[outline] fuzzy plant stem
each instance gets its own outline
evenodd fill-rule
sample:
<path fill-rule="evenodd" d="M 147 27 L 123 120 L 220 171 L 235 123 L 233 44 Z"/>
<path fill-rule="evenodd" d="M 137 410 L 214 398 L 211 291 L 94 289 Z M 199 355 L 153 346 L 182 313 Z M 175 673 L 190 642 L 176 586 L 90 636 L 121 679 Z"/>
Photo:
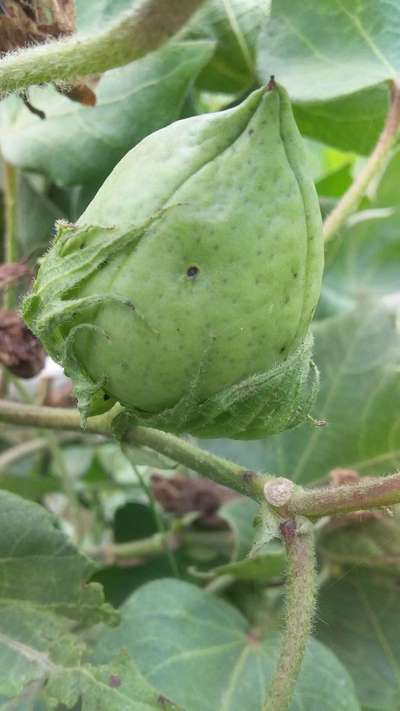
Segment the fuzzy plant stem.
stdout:
<path fill-rule="evenodd" d="M 154 429 L 142 427 L 133 427 L 125 436 L 125 441 L 136 445 L 148 447 L 216 482 L 257 500 L 263 499 L 263 487 L 272 477 L 268 475 L 259 474 L 255 471 L 246 469 L 230 461 L 209 453 L 176 436 Z M 81 422 L 79 412 L 73 409 L 48 407 L 32 405 L 25 405 L 6 400 L 0 400 L 0 422 L 37 428 L 79 432 L 81 428 Z M 84 431 L 109 437 L 113 436 L 111 423 L 112 411 L 104 415 L 89 418 Z"/>
<path fill-rule="evenodd" d="M 380 172 L 391 151 L 398 134 L 400 122 L 400 84 L 395 79 L 392 86 L 392 97 L 390 107 L 383 130 L 374 149 L 363 168 L 348 190 L 339 201 L 336 206 L 327 217 L 324 223 L 324 235 L 325 241 L 330 240 L 345 223 L 349 216 L 356 210 L 370 183 Z"/>
<path fill-rule="evenodd" d="M 311 524 L 306 523 L 304 530 L 296 530 L 296 524 L 294 520 L 287 520 L 281 524 L 281 535 L 286 547 L 288 559 L 287 583 L 286 622 L 278 663 L 270 686 L 267 691 L 267 695 L 263 711 L 287 711 L 290 704 L 301 668 L 307 643 L 311 632 L 315 605 L 317 583 L 315 563 L 314 534 Z"/>
<path fill-rule="evenodd" d="M 88 36 L 77 36 L 10 53 L 0 61 L 0 95 L 26 88 L 32 85 L 49 82 L 70 81 L 87 75 L 101 73 L 112 68 L 127 64 L 157 49 L 180 30 L 205 0 L 144 0 L 137 4 L 117 22 L 102 32 Z"/>
<path fill-rule="evenodd" d="M 291 514 L 304 515 L 310 517 L 320 517 L 328 515 L 365 510 L 389 506 L 400 503 L 400 472 L 392 475 L 375 479 L 371 481 L 362 481 L 353 485 L 331 486 L 323 488 L 307 489 L 296 488 L 287 505 L 287 509 Z"/>

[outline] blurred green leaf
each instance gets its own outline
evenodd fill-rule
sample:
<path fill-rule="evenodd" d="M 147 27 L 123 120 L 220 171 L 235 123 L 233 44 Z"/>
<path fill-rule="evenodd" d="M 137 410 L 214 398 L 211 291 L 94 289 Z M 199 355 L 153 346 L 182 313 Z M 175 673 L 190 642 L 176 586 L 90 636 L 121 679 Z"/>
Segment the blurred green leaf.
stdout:
<path fill-rule="evenodd" d="M 242 559 L 249 553 L 255 538 L 255 533 L 254 520 L 259 507 L 255 501 L 242 497 L 226 503 L 220 507 L 218 515 L 227 522 L 233 533 L 234 539 L 234 543 L 232 557 L 232 561 L 236 561 Z"/>
<path fill-rule="evenodd" d="M 20 254 L 26 257 L 34 256 L 36 257 L 47 249 L 52 236 L 55 220 L 65 218 L 65 213 L 46 196 L 43 186 L 39 186 L 31 177 L 21 174 L 18 181 L 17 206 L 17 223 L 16 228 Z"/>
<path fill-rule="evenodd" d="M 2 473 L 0 476 L 0 489 L 13 493 L 27 499 L 40 499 L 46 494 L 62 490 L 60 479 L 53 476 L 41 476 L 35 472 L 31 474 L 8 474 Z"/>
<path fill-rule="evenodd" d="M 133 7 L 140 0 L 75 0 L 76 14 L 76 22 L 78 30 L 84 32 L 91 31 L 93 32 L 102 28 L 119 17 L 121 13 Z"/>
<path fill-rule="evenodd" d="M 313 413 L 317 418 L 327 420 L 327 427 L 318 428 L 309 424 L 259 442 L 256 450 L 259 457 L 257 469 L 292 478 L 299 483 L 314 482 L 326 477 L 331 469 L 337 467 L 348 467 L 356 469 L 362 474 L 384 474 L 398 468 L 400 463 L 400 421 L 398 408 L 400 393 L 400 339 L 398 307 L 367 301 L 349 312 L 336 317 L 317 322 L 314 327 L 315 340 L 314 357 L 321 373 L 321 386 Z M 229 453 L 237 462 L 245 465 L 249 443 L 232 445 L 228 440 L 214 440 L 213 451 L 222 455 Z"/>
<path fill-rule="evenodd" d="M 400 511 L 398 506 L 387 510 L 368 512 L 363 516 L 356 513 L 342 519 L 339 527 L 335 527 L 335 520 L 322 531 L 319 544 L 320 553 L 329 561 L 346 566 L 351 566 L 382 569 L 394 575 L 399 575 L 400 571 Z"/>
<path fill-rule="evenodd" d="M 189 711 L 262 711 L 265 692 L 276 664 L 279 647 L 279 637 L 271 634 L 264 642 L 260 641 L 239 612 L 222 600 L 187 583 L 170 580 L 151 582 L 137 591 L 122 607 L 123 624 L 112 633 L 105 633 L 100 640 L 97 653 L 99 658 L 107 660 L 108 656 L 123 648 L 127 649 L 146 679 Z M 314 640 L 308 648 L 290 711 L 322 711 L 360 711 L 349 675 L 332 653 Z"/>
<path fill-rule="evenodd" d="M 212 42 L 204 41 L 169 44 L 132 64 L 104 73 L 96 89 L 97 103 L 96 107 L 87 107 L 71 101 L 50 87 L 35 87 L 30 92 L 31 103 L 45 112 L 47 118 L 43 121 L 26 109 L 18 97 L 12 96 L 2 102 L 0 117 L 2 129 L 0 143 L 5 158 L 23 169 L 42 173 L 58 185 L 72 185 L 95 181 L 100 183 L 127 151 L 149 134 L 178 118 L 189 85 L 210 57 L 214 47 Z"/>
<path fill-rule="evenodd" d="M 270 543 L 264 554 L 250 558 L 246 558 L 223 565 L 217 567 L 210 571 L 213 575 L 217 576 L 229 574 L 240 580 L 245 581 L 253 581 L 260 584 L 264 584 L 272 579 L 281 577 L 285 572 L 287 564 L 287 559 L 286 554 L 282 547 L 277 543 Z"/>
<path fill-rule="evenodd" d="M 351 308 L 357 303 L 373 297 L 380 297 L 400 291 L 400 210 L 381 209 L 361 212 L 353 216 L 346 227 L 328 245 L 322 297 L 320 309 L 324 307 L 326 299 L 337 300 L 339 312 L 344 307 Z"/>
<path fill-rule="evenodd" d="M 253 85 L 255 81 L 255 49 L 260 30 L 265 26 L 269 13 L 270 0 L 210 0 L 199 10 L 185 32 L 188 37 L 199 38 L 208 38 L 216 41 L 216 48 L 209 62 L 200 74 L 196 83 L 200 88 L 214 92 L 235 93 L 244 91 Z"/>
<path fill-rule="evenodd" d="M 0 539 L 0 608 L 6 606 L 8 613 L 0 613 L 0 627 L 5 635 L 9 622 L 18 625 L 18 619 L 34 622 L 41 609 L 45 620 L 48 611 L 53 616 L 57 614 L 76 620 L 83 624 L 90 624 L 103 620 L 107 622 L 115 620 L 115 614 L 108 606 L 103 604 L 103 595 L 100 585 L 84 584 L 96 568 L 95 564 L 77 550 L 62 531 L 56 528 L 55 519 L 42 507 L 5 491 L 0 491 L 0 528 L 2 533 Z M 20 640 L 23 641 L 23 629 Z"/>
<path fill-rule="evenodd" d="M 317 4 L 311 0 L 273 0 L 270 20 L 262 34 L 262 40 L 260 44 L 259 66 L 262 77 L 272 74 L 285 86 L 294 100 L 318 102 L 350 94 L 364 88 L 371 87 L 396 77 L 400 69 L 400 53 L 397 33 L 393 28 L 398 28 L 400 21 L 400 6 L 396 3 L 377 2 L 373 0 L 346 0 L 339 2 L 320 0 Z"/>
<path fill-rule="evenodd" d="M 353 151 L 362 155 L 367 155 L 371 152 L 377 141 L 382 130 L 389 106 L 390 100 L 390 91 L 387 83 L 355 92 L 347 96 L 321 101 L 305 102 L 295 102 L 293 107 L 297 124 L 302 134 L 344 151 Z"/>
<path fill-rule="evenodd" d="M 318 627 L 318 637 L 331 648 L 349 671 L 355 683 L 358 696 L 365 711 L 398 711 L 400 694 L 400 639 L 399 588 L 398 581 L 392 577 L 364 572 L 354 572 L 335 580 L 331 580 L 322 588 L 318 610 L 318 616 L 321 621 Z"/>
<path fill-rule="evenodd" d="M 320 196 L 340 198 L 342 194 L 349 188 L 353 181 L 351 169 L 351 163 L 347 163 L 334 171 L 333 171 L 319 180 L 316 184 L 317 191 Z"/>
<path fill-rule="evenodd" d="M 400 207 L 400 193 L 399 189 L 400 179 L 400 150 L 397 149 L 391 158 L 382 175 L 377 187 L 376 193 L 374 197 L 374 204 L 378 207 Z"/>

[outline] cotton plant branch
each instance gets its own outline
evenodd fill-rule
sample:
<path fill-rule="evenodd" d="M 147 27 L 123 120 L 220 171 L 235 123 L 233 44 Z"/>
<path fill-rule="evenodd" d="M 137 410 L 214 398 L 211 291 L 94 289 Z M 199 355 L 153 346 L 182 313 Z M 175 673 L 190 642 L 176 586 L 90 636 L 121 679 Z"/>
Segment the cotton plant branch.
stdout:
<path fill-rule="evenodd" d="M 205 0 L 142 0 L 110 27 L 96 34 L 85 36 L 78 35 L 10 53 L 0 61 L 0 95 L 24 89 L 32 85 L 50 82 L 71 81 L 87 75 L 101 73 L 107 70 L 127 64 L 157 49 L 180 30 Z"/>
<path fill-rule="evenodd" d="M 388 157 L 397 137 L 400 123 L 400 80 L 394 80 L 392 86 L 392 94 L 390 107 L 383 130 L 373 151 L 369 157 L 364 167 L 345 194 L 341 198 L 325 220 L 323 229 L 325 241 L 329 241 L 345 223 L 349 216 L 356 210 L 370 183 L 380 172 Z"/>
<path fill-rule="evenodd" d="M 218 483 L 257 500 L 263 499 L 263 486 L 273 477 L 249 470 L 234 463 L 205 451 L 178 437 L 158 430 L 142 427 L 132 427 L 125 436 L 124 440 L 136 445 L 148 447 L 197 472 Z M 79 412 L 73 409 L 27 405 L 6 400 L 0 400 L 0 422 L 23 426 L 54 430 L 81 432 L 81 422 Z M 109 437 L 113 437 L 112 424 L 113 415 L 111 411 L 105 415 L 89 418 L 84 431 Z"/>
<path fill-rule="evenodd" d="M 353 511 L 384 507 L 400 503 L 400 472 L 392 475 L 351 485 L 310 489 L 304 489 L 286 478 L 263 474 L 245 468 L 230 461 L 207 452 L 176 436 L 155 429 L 142 427 L 132 427 L 125 436 L 127 442 L 140 446 L 148 447 L 216 482 L 259 501 L 265 499 L 273 509 L 282 516 L 300 515 L 313 518 Z M 78 411 L 74 409 L 27 405 L 7 400 L 0 399 L 0 422 L 34 428 L 78 432 L 82 433 L 80 416 Z M 84 432 L 113 437 L 112 424 L 113 412 L 103 415 L 89 418 Z"/>
<path fill-rule="evenodd" d="M 301 668 L 307 643 L 311 633 L 316 598 L 317 582 L 315 560 L 315 548 L 313 526 L 307 521 L 300 523 L 293 518 L 282 522 L 280 526 L 281 535 L 287 551 L 288 560 L 286 606 L 286 623 L 282 641 L 278 663 L 270 686 L 267 690 L 263 711 L 286 711 L 289 707 Z"/>
<path fill-rule="evenodd" d="M 290 480 L 282 477 L 272 480 L 265 485 L 264 494 L 267 501 L 274 510 L 282 516 L 291 516 L 300 515 L 312 518 L 316 518 L 349 512 L 367 510 L 391 506 L 400 503 L 400 472 L 392 475 L 365 481 L 361 480 L 355 484 L 305 489 L 296 485 Z"/>

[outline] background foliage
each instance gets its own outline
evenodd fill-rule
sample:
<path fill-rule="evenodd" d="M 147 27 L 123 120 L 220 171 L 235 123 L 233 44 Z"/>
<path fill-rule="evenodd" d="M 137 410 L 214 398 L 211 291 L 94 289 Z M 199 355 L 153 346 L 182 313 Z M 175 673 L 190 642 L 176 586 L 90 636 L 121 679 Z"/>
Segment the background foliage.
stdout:
<path fill-rule="evenodd" d="M 184 709 L 188 711 L 258 711 L 277 656 L 283 607 L 285 556 L 277 541 L 260 547 L 253 559 L 248 557 L 254 538 L 255 503 L 218 487 L 146 449 L 131 448 L 128 459 L 117 445 L 92 435 L 52 435 L 45 431 L 27 432 L 4 426 L 0 434 L 0 708 L 8 711 Z M 92 83 L 98 100 L 94 108 L 75 103 L 49 85 L 29 91 L 30 102 L 46 114 L 45 121 L 29 111 L 18 95 L 0 102 L 0 144 L 3 161 L 16 168 L 16 229 L 19 259 L 34 267 L 48 246 L 55 219 L 76 220 L 120 157 L 147 135 L 175 120 L 232 105 L 273 74 L 288 90 L 305 140 L 324 215 L 333 207 L 358 174 L 382 130 L 390 99 L 389 83 L 400 71 L 400 5 L 381 1 L 273 0 L 270 8 L 265 0 L 210 0 L 174 41 L 136 62 L 107 72 Z M 361 476 L 380 476 L 400 469 L 400 191 L 400 154 L 395 150 L 353 217 L 327 247 L 325 276 L 320 304 L 313 327 L 321 387 L 313 415 L 328 422 L 324 429 L 307 425 L 262 441 L 202 440 L 198 445 L 253 469 L 284 475 L 301 484 L 329 483 L 335 469 L 352 469 Z M 321 527 L 319 538 L 320 601 L 315 628 L 290 710 L 398 711 L 400 694 L 399 594 L 399 517 L 384 511 L 377 517 L 343 519 L 337 530 Z M 9 372 L 1 387 L 12 397 L 68 405 L 68 384 L 49 362 L 40 376 L 23 382 Z M 132 5 L 132 0 L 76 0 L 78 30 L 96 32 Z"/>

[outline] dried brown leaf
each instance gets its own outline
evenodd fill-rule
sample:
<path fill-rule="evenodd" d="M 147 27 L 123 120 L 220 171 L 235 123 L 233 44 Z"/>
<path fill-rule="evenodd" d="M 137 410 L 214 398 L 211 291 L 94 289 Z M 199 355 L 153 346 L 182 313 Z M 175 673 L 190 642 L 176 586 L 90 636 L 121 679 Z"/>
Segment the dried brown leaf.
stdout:
<path fill-rule="evenodd" d="M 17 312 L 4 309 L 0 311 L 0 364 L 6 367 L 15 375 L 22 378 L 30 378 L 38 374 L 44 366 L 46 355 L 39 341 L 26 326 Z"/>
<path fill-rule="evenodd" d="M 0 293 L 8 288 L 22 279 L 32 276 L 32 270 L 25 262 L 17 262 L 15 263 L 0 264 Z"/>

